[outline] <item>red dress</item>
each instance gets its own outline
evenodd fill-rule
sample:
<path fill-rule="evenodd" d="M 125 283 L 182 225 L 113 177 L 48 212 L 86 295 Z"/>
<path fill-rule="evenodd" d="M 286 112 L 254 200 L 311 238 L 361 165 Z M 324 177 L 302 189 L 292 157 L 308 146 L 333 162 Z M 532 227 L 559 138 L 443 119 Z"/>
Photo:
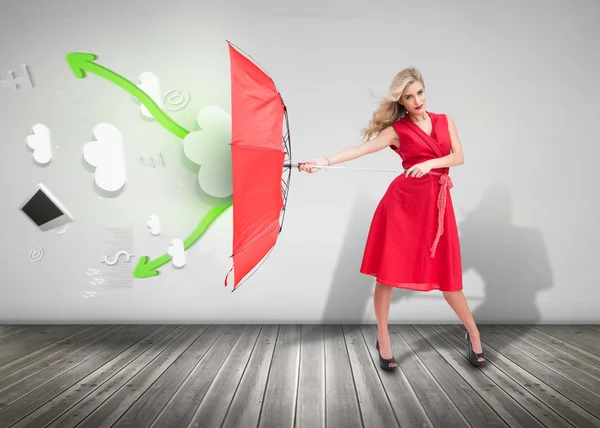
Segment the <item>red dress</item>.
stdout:
<path fill-rule="evenodd" d="M 457 291 L 462 289 L 462 272 L 460 247 L 457 226 L 450 191 L 452 183 L 448 174 L 449 168 L 437 168 L 420 178 L 407 177 L 403 173 L 393 180 L 376 208 L 367 239 L 360 272 L 375 277 L 378 282 L 393 287 L 424 291 L 438 290 L 445 291 Z M 408 169 L 418 163 L 450 154 L 451 143 L 446 115 L 428 112 L 432 122 L 432 131 L 430 136 L 406 116 L 392 124 L 400 139 L 399 148 L 390 146 L 402 159 L 403 168 Z"/>

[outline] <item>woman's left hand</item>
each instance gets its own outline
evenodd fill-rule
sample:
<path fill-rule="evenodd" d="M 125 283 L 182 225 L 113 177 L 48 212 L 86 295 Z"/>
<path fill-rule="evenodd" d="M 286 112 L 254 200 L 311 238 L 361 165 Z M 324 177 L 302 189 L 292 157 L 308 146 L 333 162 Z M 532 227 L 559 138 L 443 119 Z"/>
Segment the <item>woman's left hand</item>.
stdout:
<path fill-rule="evenodd" d="M 417 164 L 408 169 L 406 173 L 404 174 L 408 177 L 411 176 L 417 178 L 419 178 L 428 173 L 429 173 L 432 168 L 430 164 L 426 161 L 425 162 Z"/>

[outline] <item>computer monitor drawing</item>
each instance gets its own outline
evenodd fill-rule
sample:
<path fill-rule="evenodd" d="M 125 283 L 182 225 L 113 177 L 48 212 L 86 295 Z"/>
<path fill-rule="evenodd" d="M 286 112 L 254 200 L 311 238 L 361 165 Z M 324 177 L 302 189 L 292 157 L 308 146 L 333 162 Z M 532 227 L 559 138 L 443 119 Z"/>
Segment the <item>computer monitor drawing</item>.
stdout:
<path fill-rule="evenodd" d="M 69 212 L 49 190 L 41 183 L 37 184 L 38 190 L 30 197 L 26 201 L 20 209 L 33 223 L 37 225 L 40 230 L 47 231 L 64 225 L 71 222 L 75 219 Z"/>

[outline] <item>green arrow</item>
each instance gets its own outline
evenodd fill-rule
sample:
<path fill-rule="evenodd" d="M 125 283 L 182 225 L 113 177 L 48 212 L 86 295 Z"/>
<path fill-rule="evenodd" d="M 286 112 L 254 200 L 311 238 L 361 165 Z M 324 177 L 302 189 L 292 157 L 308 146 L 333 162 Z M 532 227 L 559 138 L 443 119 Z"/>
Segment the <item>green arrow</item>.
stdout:
<path fill-rule="evenodd" d="M 185 129 L 175 122 L 143 91 L 133 83 L 116 73 L 94 62 L 97 58 L 95 54 L 73 52 L 66 55 L 66 59 L 76 78 L 84 78 L 86 71 L 97 75 L 119 86 L 137 98 L 144 104 L 155 119 L 165 128 L 181 139 L 188 135 L 189 131 Z"/>
<path fill-rule="evenodd" d="M 192 246 L 204 233 L 213 222 L 228 208 L 232 205 L 232 201 L 224 205 L 218 206 L 209 211 L 206 216 L 202 219 L 194 231 L 184 240 L 184 250 L 186 250 Z M 167 254 L 165 254 L 151 261 L 147 256 L 142 256 L 137 264 L 133 274 L 134 278 L 145 278 L 159 275 L 159 271 L 157 269 L 169 262 L 172 258 Z"/>

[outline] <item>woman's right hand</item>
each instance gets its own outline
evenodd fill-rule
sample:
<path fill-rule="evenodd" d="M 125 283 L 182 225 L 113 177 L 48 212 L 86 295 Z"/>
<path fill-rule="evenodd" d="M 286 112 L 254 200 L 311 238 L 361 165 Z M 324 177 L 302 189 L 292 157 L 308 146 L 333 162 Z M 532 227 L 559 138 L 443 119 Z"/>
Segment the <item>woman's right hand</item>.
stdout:
<path fill-rule="evenodd" d="M 316 172 L 320 170 L 320 168 L 316 168 L 312 165 L 319 166 L 328 166 L 329 164 L 328 160 L 325 158 L 317 158 L 319 159 L 308 160 L 310 161 L 299 162 L 299 168 L 298 166 L 299 171 L 308 172 L 308 173 L 312 173 Z"/>

